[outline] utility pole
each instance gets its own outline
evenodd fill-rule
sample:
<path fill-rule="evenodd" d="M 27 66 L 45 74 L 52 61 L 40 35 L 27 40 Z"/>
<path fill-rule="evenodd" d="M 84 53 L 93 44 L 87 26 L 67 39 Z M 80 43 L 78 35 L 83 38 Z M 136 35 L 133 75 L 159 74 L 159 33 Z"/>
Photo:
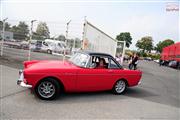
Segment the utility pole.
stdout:
<path fill-rule="evenodd" d="M 71 21 L 71 19 L 68 23 L 67 21 L 66 28 L 66 36 L 65 43 L 66 47 L 64 49 L 63 62 L 65 59 L 66 51 L 68 39 L 68 35 L 69 25 Z"/>
<path fill-rule="evenodd" d="M 87 23 L 86 16 L 84 16 L 84 20 L 83 29 L 83 33 L 82 40 L 81 49 L 83 49 L 84 51 L 85 47 L 85 40 L 87 28 Z"/>
<path fill-rule="evenodd" d="M 30 49 L 32 37 L 33 31 L 32 33 L 33 29 L 33 22 L 38 21 L 36 20 L 32 20 L 31 23 L 30 35 L 29 44 L 29 50 L 28 57 L 28 61 L 30 61 L 31 49 Z"/>
<path fill-rule="evenodd" d="M 5 36 L 4 33 L 5 35 L 5 21 L 9 18 L 5 18 L 4 20 L 3 18 L 3 24 L 2 37 L 1 50 L 1 56 L 3 56 L 3 49 Z"/>

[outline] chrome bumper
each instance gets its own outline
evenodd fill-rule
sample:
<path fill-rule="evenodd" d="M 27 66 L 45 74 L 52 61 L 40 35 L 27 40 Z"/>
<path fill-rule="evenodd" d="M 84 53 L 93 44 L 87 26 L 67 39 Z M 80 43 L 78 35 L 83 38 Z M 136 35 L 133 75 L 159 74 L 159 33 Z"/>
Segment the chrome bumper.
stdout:
<path fill-rule="evenodd" d="M 32 88 L 32 85 L 29 85 L 24 82 L 24 77 L 23 70 L 19 70 L 19 79 L 17 81 L 17 85 L 21 86 L 22 87 L 28 88 Z"/>

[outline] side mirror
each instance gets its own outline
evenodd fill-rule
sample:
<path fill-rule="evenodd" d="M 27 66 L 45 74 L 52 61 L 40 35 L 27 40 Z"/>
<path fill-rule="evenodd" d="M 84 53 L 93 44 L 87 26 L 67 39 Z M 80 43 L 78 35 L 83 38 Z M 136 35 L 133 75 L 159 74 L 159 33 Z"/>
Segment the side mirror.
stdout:
<path fill-rule="evenodd" d="M 90 66 L 90 68 L 94 68 L 98 65 L 95 63 L 91 63 Z"/>

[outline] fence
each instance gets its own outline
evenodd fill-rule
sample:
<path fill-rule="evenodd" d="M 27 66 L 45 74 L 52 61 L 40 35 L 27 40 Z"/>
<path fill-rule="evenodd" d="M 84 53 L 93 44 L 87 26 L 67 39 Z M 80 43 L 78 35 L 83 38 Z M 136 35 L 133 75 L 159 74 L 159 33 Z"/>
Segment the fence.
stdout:
<path fill-rule="evenodd" d="M 74 52 L 78 51 L 81 47 L 82 36 L 83 30 L 83 21 L 81 22 L 82 21 L 71 20 L 67 25 L 67 21 L 35 21 L 37 20 L 29 21 L 8 20 L 4 23 L 5 29 L 3 34 L 3 23 L 1 20 L 0 27 L 0 41 L 1 47 L 4 50 L 0 49 L 3 55 L 3 57 L 6 57 L 22 61 L 30 59 L 30 60 L 34 59 L 39 60 L 50 59 L 57 60 L 62 59 L 62 57 L 64 53 L 68 56 L 72 55 Z M 4 40 L 3 38 L 4 35 Z"/>
<path fill-rule="evenodd" d="M 3 31 L 3 24 L 0 24 L 0 33 L 1 31 L 0 38 L 1 48 L 4 48 L 0 50 L 4 57 L 6 56 L 13 59 L 21 61 L 30 60 L 57 60 L 64 58 L 64 56 L 69 57 L 76 52 L 82 49 L 85 49 L 85 42 L 88 41 L 87 46 L 91 51 L 108 53 L 114 56 L 117 55 L 119 56 L 122 55 L 122 60 L 123 60 L 125 45 L 123 42 L 118 42 L 114 39 L 93 25 L 89 23 L 90 24 L 84 24 L 84 22 L 78 21 L 72 20 L 68 21 L 36 21 L 38 20 L 27 21 L 7 20 L 4 26 L 5 26 Z M 4 35 L 4 40 L 3 38 Z"/>

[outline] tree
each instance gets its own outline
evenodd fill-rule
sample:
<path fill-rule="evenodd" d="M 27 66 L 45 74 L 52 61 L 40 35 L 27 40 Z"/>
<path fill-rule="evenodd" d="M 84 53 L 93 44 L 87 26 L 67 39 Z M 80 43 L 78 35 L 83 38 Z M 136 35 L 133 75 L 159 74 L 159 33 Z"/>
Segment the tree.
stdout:
<path fill-rule="evenodd" d="M 9 31 L 11 29 L 11 25 L 7 22 L 5 22 L 5 31 Z M 0 21 L 0 30 L 4 29 L 3 28 L 3 21 Z"/>
<path fill-rule="evenodd" d="M 14 36 L 14 39 L 22 40 L 26 40 L 28 38 L 29 30 L 28 25 L 24 22 L 20 21 L 18 25 L 16 26 L 17 25 L 12 26 L 11 30 L 9 31 L 13 32 Z"/>
<path fill-rule="evenodd" d="M 80 48 L 81 46 L 81 42 L 80 38 L 75 38 L 75 48 Z"/>
<path fill-rule="evenodd" d="M 66 39 L 64 35 L 59 35 L 56 39 L 61 41 L 65 41 L 65 39 Z"/>
<path fill-rule="evenodd" d="M 9 31 L 11 28 L 9 23 L 7 22 L 5 22 L 5 31 Z M 3 30 L 3 21 L 0 21 L 0 32 Z M 1 39 L 2 41 L 2 37 L 0 33 L 0 41 Z"/>
<path fill-rule="evenodd" d="M 158 43 L 156 45 L 155 49 L 156 51 L 161 53 L 163 48 L 172 44 L 174 44 L 174 41 L 170 39 L 165 39 L 167 40 L 161 41 Z"/>
<path fill-rule="evenodd" d="M 137 47 L 143 51 L 143 54 L 146 50 L 147 51 L 150 53 L 153 48 L 153 40 L 151 36 L 144 36 L 146 37 L 142 37 L 140 41 L 139 39 L 136 44 L 136 48 Z"/>
<path fill-rule="evenodd" d="M 131 40 L 132 42 L 132 38 L 129 32 L 122 32 L 124 33 L 120 33 L 120 34 L 116 36 L 116 39 L 119 41 L 126 41 L 126 47 L 128 47 L 129 48 L 132 43 Z"/>
<path fill-rule="evenodd" d="M 44 22 L 40 22 L 37 27 L 36 31 L 33 35 L 33 38 L 40 40 L 47 39 L 45 38 L 50 38 L 50 34 L 49 29 L 46 23 Z"/>

